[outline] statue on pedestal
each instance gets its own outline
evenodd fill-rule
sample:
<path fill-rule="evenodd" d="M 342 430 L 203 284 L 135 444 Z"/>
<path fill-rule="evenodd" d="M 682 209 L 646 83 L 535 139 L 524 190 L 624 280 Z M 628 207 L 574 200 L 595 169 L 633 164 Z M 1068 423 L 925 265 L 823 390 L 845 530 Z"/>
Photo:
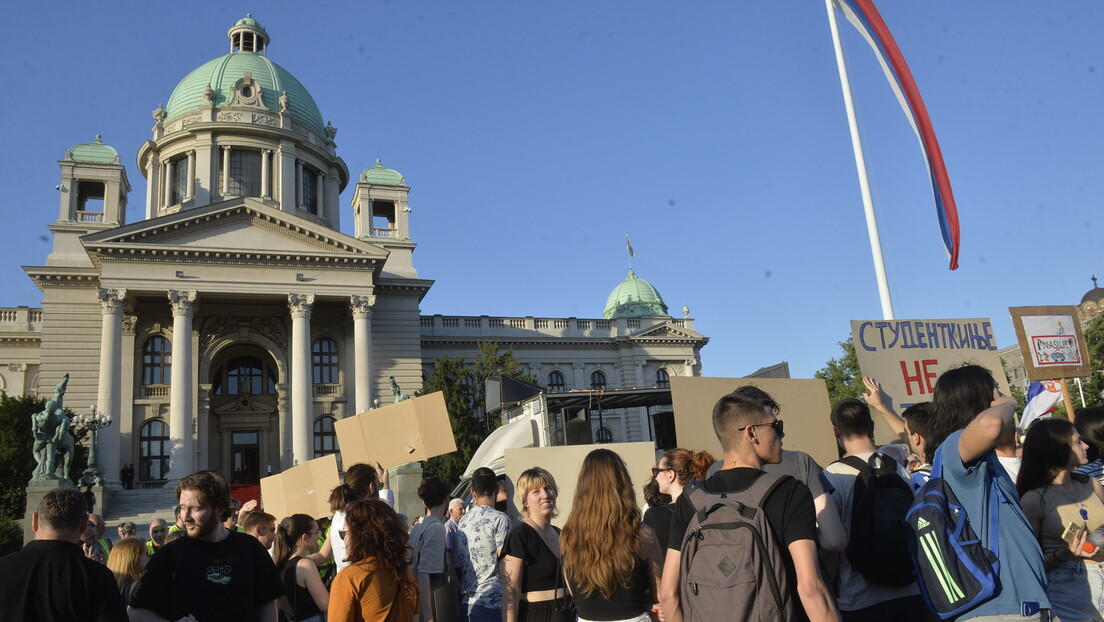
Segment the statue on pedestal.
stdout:
<path fill-rule="evenodd" d="M 394 402 L 396 403 L 411 399 L 411 396 L 402 392 L 399 385 L 393 376 L 389 376 L 389 378 L 394 398 Z"/>
<path fill-rule="evenodd" d="M 63 409 L 63 398 L 70 376 L 66 372 L 56 387 L 53 397 L 47 402 L 45 408 L 32 416 L 32 429 L 34 436 L 32 451 L 36 464 L 31 481 L 55 480 L 53 479 L 67 480 L 75 448 L 74 438 L 70 433 L 70 422 Z M 60 465 L 58 461 L 58 453 L 63 454 Z"/>

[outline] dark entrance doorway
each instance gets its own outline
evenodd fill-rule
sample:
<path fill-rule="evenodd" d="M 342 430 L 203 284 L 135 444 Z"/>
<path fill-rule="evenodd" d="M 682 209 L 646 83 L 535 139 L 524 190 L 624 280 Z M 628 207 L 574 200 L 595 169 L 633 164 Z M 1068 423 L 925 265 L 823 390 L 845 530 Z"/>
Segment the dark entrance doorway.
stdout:
<path fill-rule="evenodd" d="M 239 430 L 231 432 L 231 454 L 232 484 L 259 484 L 260 472 L 260 430 Z"/>

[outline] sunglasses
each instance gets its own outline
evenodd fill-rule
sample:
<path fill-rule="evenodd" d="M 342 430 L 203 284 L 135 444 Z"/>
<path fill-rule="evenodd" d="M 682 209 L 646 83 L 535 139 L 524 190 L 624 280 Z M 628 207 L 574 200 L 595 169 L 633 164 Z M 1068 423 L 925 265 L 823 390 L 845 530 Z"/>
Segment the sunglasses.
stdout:
<path fill-rule="evenodd" d="M 780 438 L 784 436 L 784 431 L 783 420 L 777 419 L 768 423 L 753 424 L 736 429 L 739 431 L 743 431 L 748 428 L 752 428 L 760 426 L 769 426 L 773 427 L 776 433 Z"/>
<path fill-rule="evenodd" d="M 651 467 L 652 476 L 653 478 L 657 477 L 659 473 L 674 470 L 671 468 L 665 468 Z"/>

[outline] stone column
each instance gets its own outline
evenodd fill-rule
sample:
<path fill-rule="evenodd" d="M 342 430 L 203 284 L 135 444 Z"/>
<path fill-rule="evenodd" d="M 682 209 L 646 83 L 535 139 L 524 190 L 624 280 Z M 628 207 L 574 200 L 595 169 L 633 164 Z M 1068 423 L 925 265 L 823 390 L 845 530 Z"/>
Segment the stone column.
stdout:
<path fill-rule="evenodd" d="M 303 204 L 303 180 L 304 170 L 302 161 L 297 159 L 295 162 L 295 207 L 301 207 Z"/>
<path fill-rule="evenodd" d="M 270 165 L 272 150 L 262 150 L 262 157 L 261 162 L 262 166 L 261 171 L 261 196 L 264 200 L 270 198 L 270 186 L 269 177 Z"/>
<path fill-rule="evenodd" d="M 187 162 L 188 170 L 187 193 L 186 200 L 195 200 L 196 165 L 197 158 L 195 150 L 193 150 L 188 152 L 188 157 Z"/>
<path fill-rule="evenodd" d="M 324 179 L 321 173 L 315 175 L 314 194 L 315 192 L 315 213 L 320 216 L 324 217 L 326 214 L 324 207 L 324 200 L 323 187 Z"/>
<path fill-rule="evenodd" d="M 168 295 L 173 313 L 172 363 L 171 367 L 169 420 L 170 450 L 169 481 L 165 487 L 175 486 L 176 482 L 195 471 L 193 438 L 194 392 L 192 369 L 192 323 L 197 295 L 197 291 L 185 291 L 169 290 Z"/>
<path fill-rule="evenodd" d="M 120 484 L 118 478 L 119 468 L 120 432 L 121 356 L 123 305 L 127 293 L 125 289 L 99 289 L 97 293 L 102 306 L 102 323 L 97 403 L 98 410 L 113 417 L 112 424 L 98 433 L 98 441 L 97 456 L 102 473 L 109 486 L 117 488 Z"/>
<path fill-rule="evenodd" d="M 293 293 L 288 295 L 288 302 L 292 320 L 292 330 L 291 351 L 292 355 L 291 380 L 292 464 L 302 464 L 312 458 L 312 419 L 313 409 L 310 318 L 315 296 L 311 294 L 297 294 Z"/>
<path fill-rule="evenodd" d="M 231 146 L 222 146 L 222 182 L 220 185 L 220 193 L 223 198 L 227 197 L 229 194 L 230 172 L 230 166 Z"/>
<path fill-rule="evenodd" d="M 371 360 L 371 311 L 377 298 L 373 295 L 364 296 L 352 295 L 350 301 L 354 325 L 354 333 L 355 413 L 365 412 L 371 408 L 372 371 Z"/>
<path fill-rule="evenodd" d="M 175 184 L 175 178 L 173 174 L 174 165 L 171 160 L 164 163 L 164 167 L 166 182 L 164 186 L 164 198 L 163 203 L 166 207 L 173 204 L 173 192 Z"/>

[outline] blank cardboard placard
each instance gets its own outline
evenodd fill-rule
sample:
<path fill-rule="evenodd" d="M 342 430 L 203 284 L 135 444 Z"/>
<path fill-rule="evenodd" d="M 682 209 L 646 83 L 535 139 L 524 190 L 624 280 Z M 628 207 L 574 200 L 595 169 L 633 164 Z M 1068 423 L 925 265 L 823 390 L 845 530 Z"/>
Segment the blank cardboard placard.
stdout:
<path fill-rule="evenodd" d="M 391 468 L 453 452 L 456 447 L 443 393 L 437 392 L 425 396 L 417 397 L 336 421 L 335 429 L 344 465 L 351 465 L 359 463 L 374 464 L 378 461 L 384 468 Z"/>
<path fill-rule="evenodd" d="M 1010 307 L 1009 311 L 1016 331 L 1027 377 L 1032 381 L 1038 381 L 1091 376 L 1091 363 L 1076 305 L 1056 306 Z"/>
<path fill-rule="evenodd" d="M 261 491 L 265 511 L 275 517 L 278 522 L 284 517 L 299 513 L 306 514 L 316 518 L 331 515 L 328 500 L 330 491 L 341 483 L 336 455 L 331 454 L 296 466 L 282 473 L 260 479 Z"/>
<path fill-rule="evenodd" d="M 506 474 L 511 483 L 510 490 L 516 484 L 518 476 L 524 471 L 535 466 L 543 467 L 552 474 L 559 489 L 557 504 L 560 513 L 553 523 L 562 527 L 570 513 L 580 469 L 584 458 L 594 449 L 606 449 L 616 452 L 626 463 L 638 504 L 641 508 L 644 503 L 642 488 L 651 474 L 650 469 L 655 460 L 655 445 L 650 442 L 632 442 L 549 447 L 505 449 L 505 462 Z M 510 499 L 520 514 L 521 506 L 515 490 Z"/>
<path fill-rule="evenodd" d="M 768 393 L 780 406 L 779 418 L 785 421 L 783 448 L 809 453 L 822 467 L 839 458 L 829 417 L 830 409 L 827 391 L 824 381 L 817 379 L 723 378 L 673 376 L 670 378 L 677 440 L 679 447 L 691 450 L 707 450 L 720 460 L 724 454 L 712 426 L 712 409 L 720 398 L 741 386 L 753 385 Z"/>

